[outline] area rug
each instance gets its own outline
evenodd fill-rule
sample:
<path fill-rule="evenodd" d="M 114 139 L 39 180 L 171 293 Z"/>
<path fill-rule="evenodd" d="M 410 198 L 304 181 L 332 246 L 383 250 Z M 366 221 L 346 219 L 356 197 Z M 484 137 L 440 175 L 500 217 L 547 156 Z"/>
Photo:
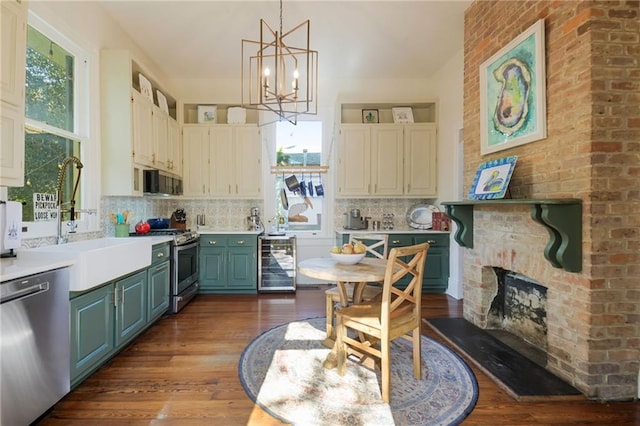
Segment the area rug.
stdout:
<path fill-rule="evenodd" d="M 325 317 L 282 324 L 256 337 L 246 348 L 241 355 L 238 371 L 243 387 L 251 399 L 272 416 L 284 422 L 299 425 L 457 425 L 473 410 L 477 401 L 478 387 L 474 374 L 461 358 L 448 348 L 422 335 L 422 380 L 418 381 L 413 376 L 411 342 L 397 338 L 392 344 L 391 404 L 384 403 L 381 398 L 380 373 L 358 364 L 352 360 L 348 362 L 346 376 L 339 376 L 336 369 L 328 370 L 321 366 L 330 350 L 321 344 L 325 337 Z"/>

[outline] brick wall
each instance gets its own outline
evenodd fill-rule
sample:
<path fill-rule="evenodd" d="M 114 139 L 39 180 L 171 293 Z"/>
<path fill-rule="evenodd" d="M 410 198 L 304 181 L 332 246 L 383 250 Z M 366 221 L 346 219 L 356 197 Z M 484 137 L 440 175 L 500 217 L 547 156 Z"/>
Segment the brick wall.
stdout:
<path fill-rule="evenodd" d="M 477 0 L 468 9 L 465 16 L 464 88 L 465 182 L 467 191 L 480 162 L 517 154 L 518 160 L 510 186 L 512 198 L 580 198 L 583 202 L 583 257 L 581 273 L 570 273 L 552 267 L 542 256 L 548 232 L 529 218 L 528 207 L 476 207 L 474 249 L 465 250 L 464 271 L 465 318 L 484 327 L 489 303 L 496 291 L 490 266 L 499 266 L 527 275 L 548 287 L 548 330 L 549 368 L 595 400 L 622 400 L 636 397 L 638 372 L 640 365 L 640 3 L 636 1 L 548 1 L 544 0 L 502 1 Z M 547 139 L 484 156 L 480 156 L 480 132 L 479 65 L 536 21 L 545 18 L 547 94 Z"/>

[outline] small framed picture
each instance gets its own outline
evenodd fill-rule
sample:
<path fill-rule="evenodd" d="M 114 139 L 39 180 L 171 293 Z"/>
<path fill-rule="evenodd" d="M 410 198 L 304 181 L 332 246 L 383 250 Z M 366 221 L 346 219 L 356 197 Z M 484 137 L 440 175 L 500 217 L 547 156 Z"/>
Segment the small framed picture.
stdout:
<path fill-rule="evenodd" d="M 394 123 L 414 123 L 414 119 L 412 109 L 411 107 L 393 107 L 392 111 Z"/>
<path fill-rule="evenodd" d="M 198 105 L 198 123 L 217 123 L 217 105 Z"/>
<path fill-rule="evenodd" d="M 489 161 L 480 164 L 478 168 L 468 196 L 469 199 L 499 199 L 504 197 L 514 169 L 517 159 L 517 155 Z"/>
<path fill-rule="evenodd" d="M 139 77 L 140 93 L 143 95 L 152 102 L 153 102 L 153 95 L 151 82 L 141 73 L 139 73 Z"/>
<path fill-rule="evenodd" d="M 167 113 L 169 112 L 168 109 L 168 105 L 167 100 L 163 93 L 159 90 L 156 90 L 156 92 L 158 103 L 159 108 L 163 111 Z"/>
<path fill-rule="evenodd" d="M 379 110 L 377 109 L 363 109 L 362 112 L 362 123 L 370 124 L 379 123 Z"/>

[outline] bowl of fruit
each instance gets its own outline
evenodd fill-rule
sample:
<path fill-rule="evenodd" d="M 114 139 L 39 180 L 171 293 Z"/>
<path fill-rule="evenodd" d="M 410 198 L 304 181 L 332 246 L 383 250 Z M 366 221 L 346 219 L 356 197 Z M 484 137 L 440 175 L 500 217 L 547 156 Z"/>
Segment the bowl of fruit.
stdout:
<path fill-rule="evenodd" d="M 346 243 L 341 247 L 337 246 L 333 247 L 330 254 L 332 258 L 337 262 L 343 264 L 347 264 L 351 265 L 356 264 L 362 260 L 365 256 L 366 248 L 363 244 L 354 244 Z"/>

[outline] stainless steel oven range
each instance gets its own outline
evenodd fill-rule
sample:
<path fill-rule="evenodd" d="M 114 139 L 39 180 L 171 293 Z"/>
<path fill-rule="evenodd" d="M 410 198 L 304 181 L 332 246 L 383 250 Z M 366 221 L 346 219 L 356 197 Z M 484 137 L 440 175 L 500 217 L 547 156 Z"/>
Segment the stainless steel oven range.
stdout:
<path fill-rule="evenodd" d="M 170 304 L 168 312 L 173 314 L 177 313 L 197 295 L 199 288 L 199 277 L 198 255 L 199 237 L 197 233 L 190 230 L 170 228 L 168 229 L 153 229 L 144 236 L 157 236 L 162 235 L 173 236 L 173 240 L 171 245 L 170 282 Z M 129 234 L 133 236 L 138 234 Z"/>
<path fill-rule="evenodd" d="M 175 235 L 172 245 L 171 276 L 170 294 L 171 298 L 169 310 L 174 314 L 178 312 L 197 295 L 199 288 L 199 274 L 198 257 L 199 237 L 197 233 L 193 231 L 185 231 Z"/>

